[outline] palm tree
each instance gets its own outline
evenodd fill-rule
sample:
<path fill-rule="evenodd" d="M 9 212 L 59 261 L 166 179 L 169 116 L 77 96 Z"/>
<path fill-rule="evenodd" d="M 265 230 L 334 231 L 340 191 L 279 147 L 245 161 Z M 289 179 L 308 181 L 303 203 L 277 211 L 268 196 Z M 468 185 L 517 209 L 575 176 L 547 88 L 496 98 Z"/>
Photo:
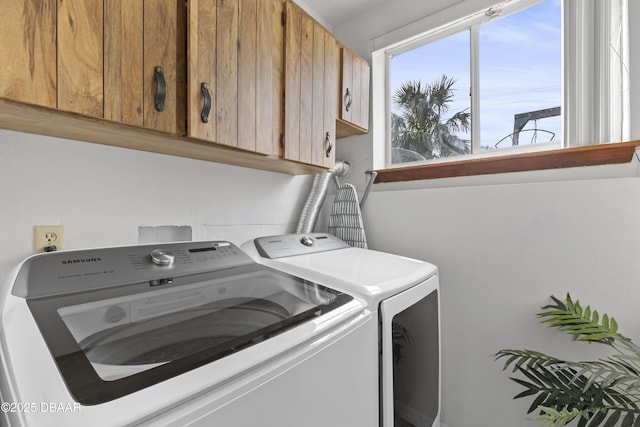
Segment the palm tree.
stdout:
<path fill-rule="evenodd" d="M 391 113 L 391 129 L 392 147 L 410 150 L 419 153 L 427 158 L 437 158 L 470 153 L 470 146 L 469 141 L 461 139 L 454 132 L 467 132 L 470 128 L 470 113 L 466 110 L 458 112 L 447 118 L 443 117 L 449 112 L 449 105 L 453 99 L 455 79 L 444 75 L 430 85 L 424 85 L 419 81 L 408 81 L 402 84 L 396 91 L 393 97 L 394 104 L 401 110 L 400 114 Z"/>

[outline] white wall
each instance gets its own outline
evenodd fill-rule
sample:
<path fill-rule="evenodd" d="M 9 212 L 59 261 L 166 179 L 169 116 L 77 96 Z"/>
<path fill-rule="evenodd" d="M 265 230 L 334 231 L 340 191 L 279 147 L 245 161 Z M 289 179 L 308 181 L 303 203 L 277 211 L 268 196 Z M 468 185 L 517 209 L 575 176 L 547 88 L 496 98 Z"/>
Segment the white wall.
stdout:
<path fill-rule="evenodd" d="M 637 268 L 640 249 L 640 177 L 472 186 L 375 192 L 369 198 L 363 214 L 370 247 L 415 258 L 428 260 L 439 266 L 441 274 L 442 374 L 442 421 L 453 427 L 502 427 L 538 425 L 525 420 L 525 412 L 532 399 L 512 402 L 511 398 L 521 390 L 508 380 L 508 373 L 501 372 L 502 363 L 494 362 L 491 355 L 503 348 L 530 348 L 577 360 L 594 359 L 600 355 L 596 346 L 578 345 L 564 334 L 539 324 L 535 316 L 538 309 L 549 302 L 549 295 L 563 297 L 567 291 L 577 298 L 615 316 L 620 321 L 622 333 L 640 342 L 640 326 L 637 315 L 640 287 Z"/>
<path fill-rule="evenodd" d="M 439 266 L 441 273 L 441 302 L 443 375 L 442 422 L 451 427 L 505 427 L 538 425 L 525 412 L 532 399 L 511 400 L 522 389 L 508 379 L 509 374 L 501 371 L 502 363 L 492 361 L 492 354 L 503 348 L 531 348 L 574 359 L 594 359 L 603 353 L 601 347 L 575 344 L 565 334 L 538 324 L 535 313 L 549 301 L 549 295 L 563 296 L 567 292 L 602 311 L 614 315 L 621 323 L 622 332 L 640 342 L 640 324 L 637 317 L 640 286 L 637 267 L 640 256 L 640 181 L 637 162 L 626 165 L 427 181 L 399 184 L 376 184 L 363 211 L 368 240 L 371 248 L 431 261 Z M 370 56 L 372 40 L 440 10 L 431 3 L 418 0 L 404 0 L 400 2 L 385 2 L 380 8 L 336 26 L 336 35 L 366 57 Z M 337 157 L 353 164 L 352 176 L 345 179 L 362 191 L 366 181 L 364 171 L 372 167 L 371 134 L 339 141 Z M 632 47 L 632 116 L 640 116 L 640 42 Z M 479 9 L 496 2 L 491 0 L 467 0 L 458 8 Z M 640 22 L 640 2 L 630 2 L 632 22 Z M 631 24 L 631 41 L 640 40 L 640 26 Z M 632 123 L 632 139 L 640 139 L 640 121 Z"/>
<path fill-rule="evenodd" d="M 194 240 L 227 239 L 239 244 L 253 237 L 293 231 L 310 185 L 309 177 L 288 175 L 93 144 L 66 140 L 4 130 L 0 130 L 0 243 L 0 284 L 16 264 L 33 252 L 33 225 L 63 224 L 65 228 L 65 249 L 138 244 L 138 226 L 186 225 L 191 227 Z"/>

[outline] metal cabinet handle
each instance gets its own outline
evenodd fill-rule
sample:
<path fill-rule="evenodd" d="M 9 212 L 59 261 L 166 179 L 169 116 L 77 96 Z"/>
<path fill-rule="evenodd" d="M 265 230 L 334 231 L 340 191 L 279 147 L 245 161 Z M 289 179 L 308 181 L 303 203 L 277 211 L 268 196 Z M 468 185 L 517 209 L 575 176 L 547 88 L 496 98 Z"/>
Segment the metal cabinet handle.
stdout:
<path fill-rule="evenodd" d="M 166 83 L 163 70 L 161 66 L 155 66 L 154 71 L 154 76 L 157 83 L 157 89 L 155 99 L 155 109 L 161 113 L 164 109 L 164 103 L 166 95 L 167 90 Z"/>
<path fill-rule="evenodd" d="M 208 123 L 209 115 L 211 107 L 211 98 L 209 88 L 206 82 L 201 82 L 201 92 L 204 98 L 204 101 L 201 113 L 201 119 L 203 123 Z"/>
<path fill-rule="evenodd" d="M 326 152 L 326 156 L 327 158 L 331 156 L 331 152 L 333 148 L 333 143 L 330 134 L 330 132 L 327 132 L 326 135 L 325 140 Z"/>
<path fill-rule="evenodd" d="M 345 109 L 347 112 L 349 111 L 352 104 L 352 96 L 350 92 L 349 88 L 347 88 L 346 91 L 344 98 L 345 105 Z"/>

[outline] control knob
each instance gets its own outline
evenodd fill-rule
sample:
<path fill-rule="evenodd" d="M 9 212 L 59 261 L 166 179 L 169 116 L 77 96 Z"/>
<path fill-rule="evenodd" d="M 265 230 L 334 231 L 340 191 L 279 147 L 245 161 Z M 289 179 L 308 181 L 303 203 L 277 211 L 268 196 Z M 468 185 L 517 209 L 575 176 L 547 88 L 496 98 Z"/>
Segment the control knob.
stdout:
<path fill-rule="evenodd" d="M 314 245 L 314 239 L 309 236 L 303 236 L 300 240 L 300 242 L 304 245 L 308 247 L 310 247 Z"/>
<path fill-rule="evenodd" d="M 164 249 L 154 249 L 150 254 L 150 258 L 152 263 L 158 266 L 169 267 L 173 265 L 175 261 L 175 257 L 174 253 L 168 250 Z"/>

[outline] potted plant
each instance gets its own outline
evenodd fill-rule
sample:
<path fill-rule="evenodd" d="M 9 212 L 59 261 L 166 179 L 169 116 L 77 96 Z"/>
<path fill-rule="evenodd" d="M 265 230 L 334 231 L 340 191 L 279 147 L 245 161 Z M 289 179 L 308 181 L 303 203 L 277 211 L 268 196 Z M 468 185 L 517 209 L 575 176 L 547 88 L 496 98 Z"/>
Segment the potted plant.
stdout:
<path fill-rule="evenodd" d="M 568 294 L 564 302 L 552 296 L 553 304 L 545 306 L 538 315 L 542 322 L 571 334 L 576 340 L 610 346 L 615 353 L 604 359 L 574 362 L 556 358 L 537 351 L 504 349 L 495 354 L 495 359 L 505 359 L 503 370 L 509 369 L 517 375 L 510 378 L 525 388 L 516 398 L 535 396 L 528 413 L 539 410 L 538 420 L 544 425 L 559 427 L 576 421 L 578 427 L 612 426 L 631 427 L 640 427 L 640 348 L 629 339 L 618 332 L 618 325 L 614 318 L 605 314 L 601 316 L 589 306 L 584 308 Z"/>

